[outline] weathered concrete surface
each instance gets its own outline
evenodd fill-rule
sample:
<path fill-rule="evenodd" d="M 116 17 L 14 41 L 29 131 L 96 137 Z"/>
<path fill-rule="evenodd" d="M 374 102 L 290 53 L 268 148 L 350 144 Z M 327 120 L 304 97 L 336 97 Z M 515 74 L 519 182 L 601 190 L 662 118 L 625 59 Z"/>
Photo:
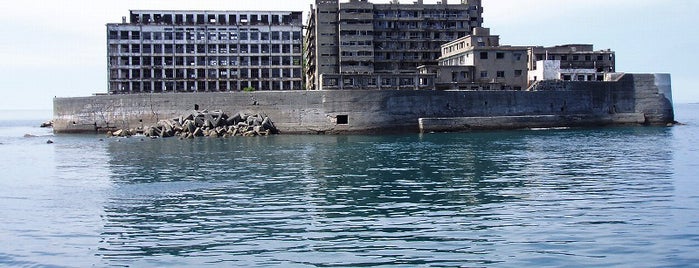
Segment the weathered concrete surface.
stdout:
<path fill-rule="evenodd" d="M 601 115 L 544 115 L 522 116 L 471 117 L 435 118 L 419 118 L 420 131 L 424 133 L 429 132 L 460 131 L 497 129 L 549 128 L 560 127 L 606 126 L 610 125 L 631 124 L 644 124 L 646 119 L 644 114 L 640 113 L 625 113 L 621 114 Z"/>
<path fill-rule="evenodd" d="M 630 113 L 644 115 L 644 123 L 663 125 L 674 121 L 669 75 L 637 74 L 627 74 L 612 82 L 562 82 L 538 83 L 535 91 L 425 91 L 403 90 L 346 90 L 324 91 L 282 91 L 195 93 L 170 93 L 98 96 L 54 99 L 54 130 L 58 133 L 85 133 L 104 132 L 118 128 L 125 129 L 152 125 L 163 119 L 168 119 L 193 112 L 195 108 L 221 111 L 229 113 L 241 111 L 257 114 L 264 114 L 274 119 L 276 127 L 283 133 L 355 133 L 399 131 L 419 132 L 419 118 L 506 117 L 549 115 L 559 116 L 586 115 L 592 118 L 604 118 L 609 115 Z"/>

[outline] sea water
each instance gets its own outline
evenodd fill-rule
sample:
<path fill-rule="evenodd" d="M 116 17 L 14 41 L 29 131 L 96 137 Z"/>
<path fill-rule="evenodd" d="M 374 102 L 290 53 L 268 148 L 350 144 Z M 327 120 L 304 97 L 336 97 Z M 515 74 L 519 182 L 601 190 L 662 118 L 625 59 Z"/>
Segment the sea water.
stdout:
<path fill-rule="evenodd" d="M 88 267 L 92 266 L 169 267 L 187 266 L 244 267 L 392 266 L 409 267 L 550 267 L 569 266 L 686 267 L 699 265 L 699 105 L 676 105 L 677 121 L 687 124 L 673 127 L 627 127 L 537 130 L 361 136 L 315 136 L 281 135 L 268 137 L 182 140 L 175 139 L 109 138 L 99 135 L 53 135 L 50 130 L 36 127 L 46 118 L 0 120 L 0 266 L 21 267 Z"/>

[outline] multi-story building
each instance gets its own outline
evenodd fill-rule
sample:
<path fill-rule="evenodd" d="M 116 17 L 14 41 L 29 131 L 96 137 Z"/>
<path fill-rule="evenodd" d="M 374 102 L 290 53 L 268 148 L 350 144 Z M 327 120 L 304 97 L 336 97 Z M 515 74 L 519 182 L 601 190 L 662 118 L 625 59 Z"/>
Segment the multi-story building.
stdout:
<path fill-rule="evenodd" d="M 418 86 L 420 78 L 417 74 L 417 67 L 423 65 L 435 65 L 440 55 L 440 45 L 470 34 L 474 27 L 481 27 L 483 10 L 480 0 L 463 0 L 458 4 L 449 4 L 447 0 L 434 4 L 426 4 L 421 0 L 417 0 L 411 4 L 400 4 L 397 0 L 393 0 L 387 4 L 373 4 L 366 0 L 316 0 L 308 19 L 306 35 L 306 87 L 311 90 L 344 87 L 380 87 Z M 321 82 L 321 75 L 326 80 Z"/>
<path fill-rule="evenodd" d="M 527 87 L 527 61 L 526 57 L 528 47 L 520 46 L 504 46 L 499 44 L 499 36 L 490 34 L 490 29 L 477 27 L 472 34 L 442 45 L 442 55 L 439 59 L 439 66 L 423 66 L 419 68 L 421 73 L 426 74 L 431 73 L 436 74 L 436 88 L 441 89 L 497 90 L 521 90 Z"/>
<path fill-rule="evenodd" d="M 302 12 L 282 11 L 151 11 L 130 11 L 129 23 L 124 16 L 121 23 L 107 25 L 109 93 L 174 92 L 254 90 L 302 90 Z"/>
<path fill-rule="evenodd" d="M 570 44 L 551 47 L 530 47 L 528 51 L 528 60 L 529 78 L 530 82 L 554 79 L 580 81 L 604 81 L 605 74 L 615 72 L 615 52 L 608 49 L 595 51 L 592 44 Z"/>

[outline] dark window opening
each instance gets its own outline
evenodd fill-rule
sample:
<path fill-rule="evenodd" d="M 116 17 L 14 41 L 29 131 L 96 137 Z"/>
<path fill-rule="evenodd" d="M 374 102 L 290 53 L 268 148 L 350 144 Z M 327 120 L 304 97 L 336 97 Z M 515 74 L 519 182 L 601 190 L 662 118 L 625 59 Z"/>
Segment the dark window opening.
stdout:
<path fill-rule="evenodd" d="M 348 115 L 337 115 L 336 120 L 338 125 L 347 125 L 349 124 Z"/>
<path fill-rule="evenodd" d="M 488 59 L 488 52 L 481 52 L 480 55 L 480 59 Z"/>
<path fill-rule="evenodd" d="M 199 105 L 198 104 L 194 104 L 194 110 L 198 111 L 199 109 Z"/>

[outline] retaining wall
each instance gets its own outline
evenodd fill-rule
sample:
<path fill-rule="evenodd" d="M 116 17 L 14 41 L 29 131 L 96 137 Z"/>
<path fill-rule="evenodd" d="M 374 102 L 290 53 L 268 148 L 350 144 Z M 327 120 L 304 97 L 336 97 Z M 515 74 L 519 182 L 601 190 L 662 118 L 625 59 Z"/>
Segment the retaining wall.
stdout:
<path fill-rule="evenodd" d="M 612 82 L 562 82 L 538 83 L 535 91 L 443 91 L 421 90 L 357 90 L 234 92 L 171 93 L 96 96 L 54 99 L 54 130 L 58 133 L 91 133 L 110 130 L 116 128 L 132 128 L 151 125 L 162 119 L 167 119 L 189 114 L 195 109 L 220 110 L 229 113 L 244 111 L 267 114 L 282 133 L 353 133 L 411 131 L 420 131 L 419 118 L 462 118 L 477 117 L 487 121 L 487 118 L 548 115 L 562 116 L 583 115 L 592 122 L 598 121 L 605 124 L 615 124 L 614 120 L 609 121 L 610 115 L 630 113 L 643 115 L 647 124 L 666 124 L 674 121 L 671 97 L 670 75 L 627 74 Z"/>

